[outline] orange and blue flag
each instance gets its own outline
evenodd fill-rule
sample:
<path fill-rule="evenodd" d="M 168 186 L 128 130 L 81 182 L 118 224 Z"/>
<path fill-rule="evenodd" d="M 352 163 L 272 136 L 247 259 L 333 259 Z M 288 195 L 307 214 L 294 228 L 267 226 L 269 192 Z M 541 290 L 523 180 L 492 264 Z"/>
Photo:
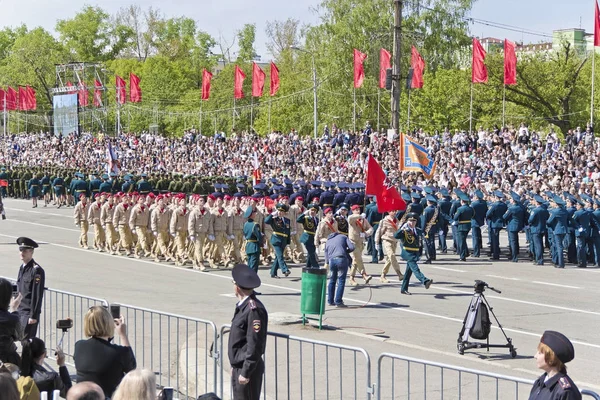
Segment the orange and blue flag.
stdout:
<path fill-rule="evenodd" d="M 422 172 L 425 177 L 429 179 L 434 175 L 436 167 L 435 159 L 427 150 L 427 149 L 415 142 L 405 135 L 401 133 L 400 138 L 400 171 L 413 171 Z"/>

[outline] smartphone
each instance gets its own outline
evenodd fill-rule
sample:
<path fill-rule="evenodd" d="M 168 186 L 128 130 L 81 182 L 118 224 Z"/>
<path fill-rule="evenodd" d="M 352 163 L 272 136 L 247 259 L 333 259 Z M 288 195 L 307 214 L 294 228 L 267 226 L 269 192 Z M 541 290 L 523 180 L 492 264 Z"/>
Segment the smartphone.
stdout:
<path fill-rule="evenodd" d="M 12 284 L 12 293 L 13 297 L 16 297 L 18 293 L 18 286 L 16 284 Z"/>
<path fill-rule="evenodd" d="M 65 330 L 67 329 L 71 329 L 73 326 L 73 320 L 68 318 L 63 320 L 58 320 L 56 323 L 56 328 L 59 329 Z"/>
<path fill-rule="evenodd" d="M 171 387 L 164 387 L 162 391 L 162 400 L 173 400 L 173 388 Z"/>
<path fill-rule="evenodd" d="M 110 307 L 110 312 L 114 320 L 115 319 L 119 319 L 121 315 L 120 312 L 120 305 L 116 304 L 111 304 Z"/>

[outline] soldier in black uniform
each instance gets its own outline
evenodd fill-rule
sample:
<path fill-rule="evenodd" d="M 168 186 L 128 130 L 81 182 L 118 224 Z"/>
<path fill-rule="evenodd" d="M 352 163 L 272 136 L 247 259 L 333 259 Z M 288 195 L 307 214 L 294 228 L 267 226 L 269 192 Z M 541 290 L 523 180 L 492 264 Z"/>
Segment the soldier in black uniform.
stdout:
<path fill-rule="evenodd" d="M 234 400 L 260 399 L 262 380 L 265 368 L 263 358 L 266 346 L 268 318 L 267 311 L 264 306 L 256 297 L 254 289 L 260 286 L 261 281 L 256 272 L 244 264 L 238 264 L 233 268 L 232 273 L 234 285 L 234 293 L 239 300 L 231 324 L 231 329 L 229 337 L 228 354 L 232 370 L 232 392 Z"/>
<path fill-rule="evenodd" d="M 572 380 L 567 374 L 565 364 L 574 359 L 574 347 L 568 338 L 559 332 L 551 331 L 545 331 L 540 340 L 535 357 L 538 369 L 539 368 L 546 372 L 535 381 L 530 394 L 529 400 L 581 400 L 582 398 L 580 391 Z"/>
<path fill-rule="evenodd" d="M 45 271 L 33 259 L 34 249 L 38 247 L 37 243 L 31 239 L 24 237 L 18 237 L 17 242 L 21 255 L 22 264 L 19 270 L 17 281 L 18 292 L 22 295 L 22 300 L 17 310 L 24 333 L 24 339 L 29 339 L 36 336 L 41 311 L 44 292 L 45 278 Z"/>

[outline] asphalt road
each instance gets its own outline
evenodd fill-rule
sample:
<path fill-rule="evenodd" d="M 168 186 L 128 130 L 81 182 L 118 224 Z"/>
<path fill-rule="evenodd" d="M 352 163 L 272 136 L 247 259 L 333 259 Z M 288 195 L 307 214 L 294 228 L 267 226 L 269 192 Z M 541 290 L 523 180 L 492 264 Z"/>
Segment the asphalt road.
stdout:
<path fill-rule="evenodd" d="M 435 282 L 429 290 L 418 284 L 411 285 L 412 296 L 401 295 L 398 281 L 381 285 L 377 278 L 383 265 L 367 264 L 367 271 L 374 276 L 370 286 L 346 287 L 344 299 L 349 308 L 327 308 L 324 324 L 331 328 L 321 331 L 300 325 L 270 326 L 270 330 L 321 340 L 365 348 L 373 359 L 375 372 L 378 354 L 386 352 L 530 379 L 540 375 L 532 358 L 543 330 L 557 330 L 567 335 L 575 345 L 576 358 L 568 366 L 570 375 L 580 386 L 600 391 L 598 376 L 600 369 L 600 268 L 579 269 L 569 265 L 563 270 L 553 268 L 551 264 L 536 266 L 526 259 L 516 264 L 507 262 L 505 257 L 500 262 L 482 258 L 459 262 L 457 255 L 441 255 L 433 265 L 421 265 L 422 271 Z M 234 309 L 230 270 L 203 273 L 168 264 L 109 255 L 79 248 L 76 242 L 80 231 L 73 224 L 72 209 L 40 208 L 32 210 L 29 201 L 6 199 L 5 203 L 8 219 L 0 222 L 0 242 L 13 243 L 16 236 L 27 236 L 45 244 L 35 252 L 35 260 L 46 269 L 47 287 L 103 298 L 111 302 L 125 303 L 214 321 L 218 326 L 229 323 Z M 468 351 L 462 356 L 456 353 L 456 340 L 472 295 L 474 279 L 480 279 L 501 290 L 502 294 L 486 291 L 486 296 L 498 318 L 517 348 L 518 357 L 512 360 L 506 349 Z M 291 277 L 276 280 L 269 277 L 268 267 L 261 267 L 260 275 L 263 281 L 261 298 L 270 312 L 300 313 L 300 268 L 292 268 Z M 16 245 L 1 245 L 0 250 L 0 276 L 16 277 L 20 260 Z M 490 337 L 492 344 L 505 342 L 494 320 L 494 328 Z"/>

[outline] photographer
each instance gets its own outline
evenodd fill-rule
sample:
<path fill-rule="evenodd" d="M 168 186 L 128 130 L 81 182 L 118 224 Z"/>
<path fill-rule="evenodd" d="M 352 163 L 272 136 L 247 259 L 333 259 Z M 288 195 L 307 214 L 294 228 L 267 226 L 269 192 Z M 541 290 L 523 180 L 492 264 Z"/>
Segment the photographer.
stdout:
<path fill-rule="evenodd" d="M 65 356 L 61 348 L 57 348 L 57 363 L 59 367 L 59 374 L 53 371 L 49 371 L 43 367 L 44 361 L 47 356 L 47 350 L 44 341 L 38 338 L 33 338 L 22 341 L 22 363 L 21 372 L 22 376 L 28 376 L 33 378 L 40 392 L 44 392 L 53 393 L 54 390 L 59 390 L 61 397 L 65 397 L 67 392 L 72 385 L 69 372 L 65 365 Z"/>
<path fill-rule="evenodd" d="M 7 280 L 0 277 L 0 360 L 18 365 L 21 365 L 21 359 L 18 354 L 15 342 L 21 340 L 23 336 L 22 328 L 20 324 L 19 317 L 16 310 L 17 310 L 21 301 L 22 297 L 20 293 L 15 297 L 13 297 L 13 285 Z"/>
<path fill-rule="evenodd" d="M 78 382 L 91 381 L 99 385 L 107 397 L 111 397 L 125 375 L 136 368 L 136 360 L 128 339 L 124 318 L 113 319 L 108 310 L 101 306 L 94 306 L 89 309 L 84 318 L 84 334 L 91 339 L 78 341 L 75 345 L 74 358 Z M 111 343 L 116 329 L 122 344 L 122 346 Z"/>

